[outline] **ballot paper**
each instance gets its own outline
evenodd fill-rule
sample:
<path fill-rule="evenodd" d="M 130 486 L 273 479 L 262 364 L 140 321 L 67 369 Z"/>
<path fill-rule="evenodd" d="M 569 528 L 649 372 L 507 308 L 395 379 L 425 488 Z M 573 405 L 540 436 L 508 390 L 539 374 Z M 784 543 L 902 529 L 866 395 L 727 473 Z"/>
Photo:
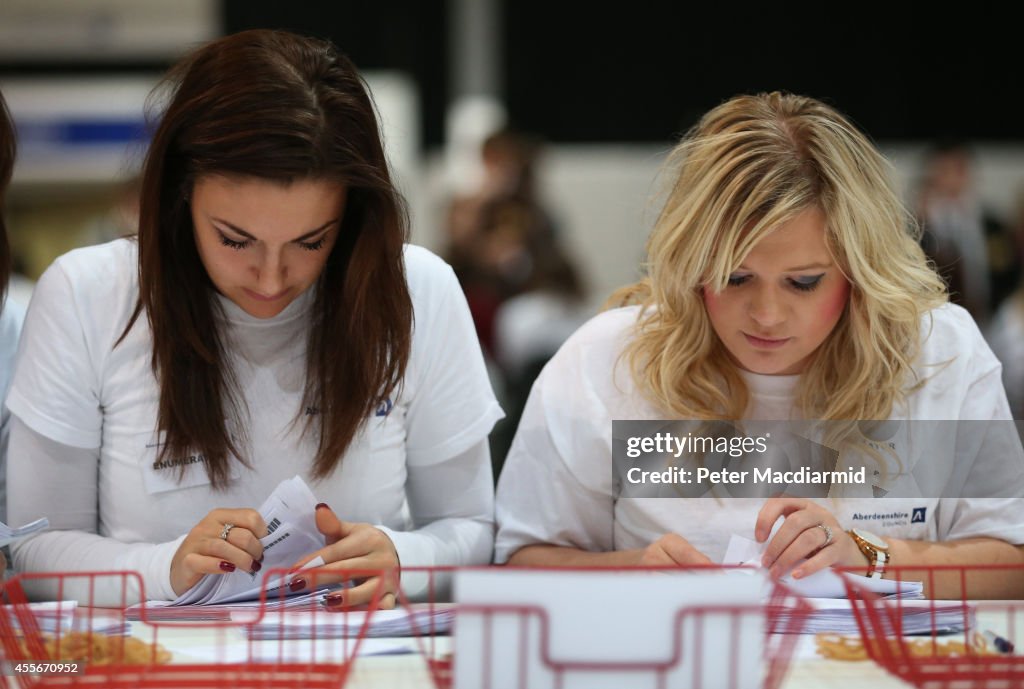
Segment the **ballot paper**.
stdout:
<path fill-rule="evenodd" d="M 228 619 L 232 610 L 279 610 L 313 605 L 328 589 L 292 593 L 287 586 L 295 574 L 270 577 L 239 569 L 229 574 L 206 575 L 197 584 L 173 601 L 150 601 L 128 609 L 127 614 L 133 619 L 140 619 L 145 606 L 145 619 Z M 324 547 L 324 537 L 316 528 L 315 513 L 317 500 L 300 476 L 296 476 L 280 483 L 258 510 L 268 527 L 268 535 L 261 539 L 264 555 L 261 571 L 285 570 L 298 560 Z M 323 566 L 324 561 L 319 557 L 306 564 L 305 569 Z M 264 604 L 259 600 L 264 589 L 266 593 Z M 173 612 L 175 608 L 188 609 L 181 613 Z"/>
<path fill-rule="evenodd" d="M 847 589 L 841 574 L 828 567 L 802 579 L 794 579 L 787 574 L 780 579 L 793 592 L 808 598 L 847 598 Z M 856 582 L 857 586 L 884 598 L 923 599 L 923 582 L 903 581 L 857 577 Z M 735 534 L 731 536 L 722 565 L 742 565 L 762 570 L 761 558 L 769 542 L 759 543 Z"/>
<path fill-rule="evenodd" d="M 43 530 L 49 527 L 49 523 L 48 518 L 43 517 L 19 527 L 13 528 L 0 521 L 0 547 L 4 547 L 19 539 Z"/>
<path fill-rule="evenodd" d="M 453 577 L 458 616 L 454 629 L 454 689 L 530 687 L 534 689 L 653 689 L 657 687 L 699 687 L 706 689 L 761 686 L 765 671 L 765 613 L 762 599 L 771 584 L 763 572 L 704 572 L 536 570 L 494 568 L 457 571 Z"/>
<path fill-rule="evenodd" d="M 284 639 L 338 638 L 362 636 L 367 637 L 401 637 L 423 635 L 445 634 L 450 632 L 455 615 L 454 607 L 450 604 L 414 604 L 410 606 L 389 610 L 338 612 L 319 611 L 315 612 L 303 611 L 267 614 L 256 623 L 245 628 L 247 635 L 253 640 Z"/>

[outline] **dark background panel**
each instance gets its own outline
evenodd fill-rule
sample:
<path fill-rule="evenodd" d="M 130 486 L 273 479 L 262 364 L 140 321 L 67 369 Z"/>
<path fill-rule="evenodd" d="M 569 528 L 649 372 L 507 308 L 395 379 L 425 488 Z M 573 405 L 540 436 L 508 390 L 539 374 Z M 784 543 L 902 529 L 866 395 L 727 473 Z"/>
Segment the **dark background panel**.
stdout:
<path fill-rule="evenodd" d="M 427 146 L 442 144 L 447 100 L 446 46 L 447 10 L 445 0 L 328 0 L 313 2 L 298 0 L 283 2 L 276 0 L 223 0 L 224 32 L 231 33 L 253 28 L 278 28 L 330 39 L 362 70 L 398 70 L 408 73 L 417 83 L 423 116 L 421 135 Z"/>
<path fill-rule="evenodd" d="M 845 111 L 875 138 L 1024 139 L 1019 27 L 986 8 L 960 7 L 955 15 L 937 16 L 887 10 L 875 15 L 850 12 L 852 6 L 816 5 L 816 10 L 752 13 L 729 2 L 695 15 L 692 3 L 632 2 L 606 6 L 608 11 L 585 10 L 581 3 L 522 0 L 504 3 L 507 100 L 511 116 L 521 127 L 539 131 L 553 141 L 661 141 L 690 127 L 701 113 L 734 94 L 780 89 L 820 97 Z"/>
<path fill-rule="evenodd" d="M 573 0 L 507 0 L 497 4 L 502 29 L 495 39 L 502 63 L 503 94 L 513 123 L 555 142 L 666 142 L 686 130 L 704 112 L 733 94 L 780 89 L 819 97 L 842 109 L 876 139 L 925 139 L 1024 140 L 1024 60 L 1018 23 L 993 8 L 967 4 L 946 15 L 884 7 L 871 12 L 859 6 L 813 5 L 753 11 L 727 2 L 694 10 L 693 3 L 666 0 L 602 3 Z M 448 35 L 453 0 L 222 0 L 222 22 L 227 33 L 250 28 L 284 28 L 331 39 L 363 69 L 401 70 L 417 83 L 423 114 L 421 137 L 428 148 L 443 144 L 445 117 L 451 95 Z M 0 62 L 0 74 L 153 72 L 169 66 L 158 62 L 92 62 L 87 59 L 72 63 Z"/>

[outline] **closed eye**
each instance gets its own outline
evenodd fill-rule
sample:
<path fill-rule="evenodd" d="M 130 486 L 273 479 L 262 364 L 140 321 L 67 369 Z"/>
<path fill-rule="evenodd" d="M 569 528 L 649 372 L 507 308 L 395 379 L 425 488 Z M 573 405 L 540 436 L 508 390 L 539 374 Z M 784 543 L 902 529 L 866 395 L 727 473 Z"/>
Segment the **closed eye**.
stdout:
<path fill-rule="evenodd" d="M 323 248 L 326 240 L 326 235 L 322 235 L 321 238 L 313 242 L 299 242 L 299 245 L 304 249 L 310 251 L 317 251 Z"/>
<path fill-rule="evenodd" d="M 219 239 L 222 245 L 237 250 L 241 250 L 249 246 L 252 240 L 246 240 L 238 241 L 230 238 L 218 230 Z"/>
<path fill-rule="evenodd" d="M 744 274 L 734 274 L 729 276 L 727 283 L 730 286 L 737 286 L 742 284 L 746 282 L 750 279 L 750 275 Z"/>
<path fill-rule="evenodd" d="M 790 284 L 797 290 L 808 292 L 812 291 L 819 286 L 825 274 L 822 273 L 814 276 L 803 276 L 789 279 Z"/>

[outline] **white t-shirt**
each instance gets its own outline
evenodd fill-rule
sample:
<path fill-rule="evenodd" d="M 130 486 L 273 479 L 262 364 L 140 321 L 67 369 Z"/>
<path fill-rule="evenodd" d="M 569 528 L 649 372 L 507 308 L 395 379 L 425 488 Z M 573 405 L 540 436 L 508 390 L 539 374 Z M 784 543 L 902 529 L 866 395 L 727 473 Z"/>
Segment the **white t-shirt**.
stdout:
<path fill-rule="evenodd" d="M 150 598 L 174 598 L 169 579 L 169 563 L 184 535 L 211 509 L 222 507 L 258 507 L 279 482 L 298 473 L 342 519 L 379 525 L 393 538 L 403 567 L 487 562 L 493 541 L 492 500 L 486 454 L 466 452 L 483 441 L 502 414 L 491 390 L 466 303 L 451 268 L 422 248 L 407 246 L 405 261 L 415 320 L 412 349 L 405 379 L 391 406 L 370 416 L 334 472 L 321 482 L 310 476 L 316 434 L 300 437 L 304 422 L 293 423 L 301 409 L 305 370 L 305 336 L 313 295 L 311 289 L 270 320 L 254 318 L 220 295 L 231 358 L 248 418 L 248 469 L 235 461 L 232 481 L 225 491 L 212 491 L 203 466 L 192 464 L 183 482 L 176 481 L 176 468 L 153 469 L 159 439 L 155 433 L 158 388 L 151 366 L 151 333 L 144 315 L 116 348 L 137 300 L 137 243 L 122 240 L 74 251 L 58 259 L 40 279 L 26 322 L 15 378 L 7 402 L 13 414 L 32 431 L 71 448 L 98 448 L 92 461 L 69 464 L 56 457 L 41 464 L 32 457 L 17 457 L 11 465 L 11 510 L 21 522 L 35 515 L 48 515 L 53 528 L 95 533 L 115 543 L 116 560 L 103 567 L 141 570 Z M 64 533 L 46 533 L 18 545 L 13 555 L 22 570 L 73 571 L 97 565 L 60 547 Z M 443 468 L 439 475 L 467 477 L 466 481 L 434 482 L 431 467 Z M 450 504 L 438 510 L 436 497 L 447 495 Z M 446 466 L 448 460 L 463 462 L 460 467 Z M 416 505 L 432 504 L 417 514 Z"/>
<path fill-rule="evenodd" d="M 714 561 L 722 562 L 731 533 L 752 539 L 756 517 L 764 498 L 614 498 L 612 486 L 612 420 L 658 420 L 665 416 L 640 394 L 622 354 L 636 324 L 638 306 L 603 312 L 574 334 L 547 366 L 535 384 L 499 481 L 496 506 L 499 529 L 496 545 L 496 562 L 504 562 L 521 546 L 544 543 L 600 552 L 645 547 L 667 532 L 678 533 Z M 882 535 L 909 539 L 944 540 L 984 535 L 1024 544 L 1024 500 L 1007 497 L 1024 495 L 1021 476 L 987 471 L 996 453 L 979 453 L 970 472 L 971 492 L 992 498 L 938 500 L 923 487 L 918 498 L 829 498 L 822 501 L 845 528 L 860 527 Z M 1010 419 L 1006 399 L 1000 380 L 1000 367 L 965 309 L 947 304 L 926 315 L 922 324 L 923 348 L 916 371 L 928 379 L 891 418 L 947 421 Z M 752 375 L 746 375 L 752 399 L 747 418 L 790 419 L 796 378 Z M 932 461 L 932 457 L 918 457 L 911 460 Z"/>

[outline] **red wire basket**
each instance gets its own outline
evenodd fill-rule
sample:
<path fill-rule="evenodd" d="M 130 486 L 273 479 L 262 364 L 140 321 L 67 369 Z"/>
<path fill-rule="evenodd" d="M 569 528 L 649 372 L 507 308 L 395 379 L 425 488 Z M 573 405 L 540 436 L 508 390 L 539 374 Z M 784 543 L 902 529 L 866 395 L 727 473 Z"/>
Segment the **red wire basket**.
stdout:
<path fill-rule="evenodd" d="M 1024 566 L 1016 565 L 902 567 L 889 569 L 895 578 L 904 581 L 923 581 L 926 593 L 940 591 L 946 599 L 918 601 L 884 600 L 862 587 L 859 576 L 844 576 L 854 616 L 868 656 L 890 673 L 921 689 L 1017 689 L 1024 686 L 1024 656 L 1014 645 L 1024 627 L 1024 600 L 971 600 L 971 594 L 980 577 L 1024 583 Z M 912 616 L 918 621 L 913 630 L 908 622 Z"/>
<path fill-rule="evenodd" d="M 327 611 L 318 599 L 280 614 L 271 610 L 284 596 L 265 593 L 258 604 L 240 616 L 210 606 L 172 612 L 167 608 L 133 607 L 134 599 L 145 599 L 142 581 L 136 573 L 19 574 L 4 584 L 7 603 L 0 612 L 0 651 L 5 668 L 0 686 L 27 689 L 58 687 L 98 687 L 118 689 L 231 687 L 241 689 L 280 687 L 335 688 L 351 684 L 356 675 L 376 686 L 391 686 L 396 680 L 406 686 L 452 687 L 459 658 L 447 633 L 472 619 L 483 620 L 485 628 L 503 619 L 541 629 L 540 646 L 519 645 L 499 652 L 524 663 L 528 653 L 539 651 L 549 685 L 568 688 L 608 672 L 627 672 L 630 686 L 709 688 L 706 669 L 723 678 L 713 686 L 746 689 L 736 672 L 737 652 L 732 644 L 719 645 L 712 653 L 703 653 L 700 644 L 711 621 L 737 638 L 755 619 L 764 641 L 760 689 L 779 688 L 810 606 L 780 585 L 771 585 L 769 598 L 758 605 L 693 605 L 673 611 L 672 653 L 656 662 L 590 662 L 558 656 L 549 645 L 553 619 L 541 605 L 446 604 L 452 577 L 462 571 L 512 571 L 505 568 L 403 568 L 397 599 L 402 611 L 381 610 L 384 576 L 364 610 Z M 362 658 L 386 622 L 404 614 L 406 657 L 396 659 Z M 468 657 L 476 654 L 485 669 L 499 659 L 485 635 L 472 639 Z M 77 597 L 79 603 L 56 603 L 44 611 L 29 603 L 29 594 L 42 588 L 49 598 Z M 73 674 L 62 669 L 69 662 L 56 651 L 70 641 L 85 649 Z M 503 686 L 526 687 L 525 679 L 484 677 L 473 688 L 498 689 Z M 673 672 L 694 658 L 704 658 L 681 685 Z M 315 590 L 319 570 L 306 570 L 302 574 Z M 265 585 L 288 573 L 272 570 L 264 575 Z M 351 577 L 368 578 L 381 572 L 347 572 Z M 131 625 L 132 639 L 119 632 L 124 625 Z M 294 637 L 297 619 L 304 632 L 301 638 Z M 122 592 L 111 606 L 110 589 Z M 95 606 L 101 600 L 110 607 Z"/>
<path fill-rule="evenodd" d="M 553 613 L 542 605 L 455 602 L 455 634 L 460 635 L 460 625 L 473 624 L 473 629 L 482 631 L 450 653 L 439 647 L 436 636 L 417 636 L 421 655 L 437 689 L 471 687 L 483 689 L 537 689 L 543 687 L 570 688 L 592 686 L 595 680 L 610 674 L 627 678 L 622 686 L 662 688 L 666 687 L 752 689 L 738 674 L 740 643 L 735 643 L 746 625 L 757 623 L 764 636 L 759 689 L 778 689 L 785 675 L 811 606 L 779 583 L 766 583 L 769 596 L 756 605 L 689 605 L 673 611 L 671 628 L 653 630 L 649 633 L 672 635 L 671 652 L 663 658 L 638 662 L 596 660 L 562 656 L 553 648 Z M 462 572 L 536 572 L 517 568 L 463 568 L 455 571 L 436 568 L 419 571 L 428 577 L 426 603 L 419 603 L 428 609 L 437 592 L 448 588 L 437 580 Z M 596 573 L 631 574 L 707 572 L 721 573 L 725 567 L 694 567 L 669 570 L 652 568 L 617 570 L 606 568 L 573 568 L 556 570 L 571 576 Z M 717 629 L 728 628 L 729 642 L 705 650 L 701 645 L 708 627 L 713 624 Z M 467 653 L 480 675 L 458 682 L 460 657 Z M 504 625 L 507 637 L 517 640 L 510 645 L 494 646 L 497 626 Z M 400 603 L 416 605 L 402 590 L 399 594 Z M 416 570 L 403 570 L 403 580 Z"/>
<path fill-rule="evenodd" d="M 143 583 L 136 572 L 110 572 L 19 574 L 5 583 L 3 590 L 7 603 L 0 611 L 1 686 L 28 689 L 56 687 L 89 687 L 118 689 L 234 687 L 240 689 L 290 687 L 316 689 L 333 689 L 344 685 L 366 636 L 365 630 L 381 597 L 383 579 L 363 611 L 331 612 L 314 598 L 287 611 L 309 618 L 309 634 L 297 641 L 282 633 L 258 636 L 250 632 L 258 626 L 285 626 L 286 617 L 269 611 L 285 600 L 284 589 L 267 594 L 268 584 L 289 573 L 273 569 L 264 575 L 264 590 L 258 603 L 248 610 L 230 612 L 224 607 L 158 608 L 132 606 L 135 598 L 145 599 Z M 59 602 L 42 609 L 29 603 L 28 592 L 41 589 Z M 335 624 L 352 616 L 347 635 L 319 634 L 328 618 Z M 304 570 L 303 576 L 314 583 L 320 570 Z M 376 576 L 381 572 L 345 572 L 352 577 Z M 79 602 L 63 600 L 70 591 Z M 121 591 L 111 604 L 110 590 Z M 108 607 L 96 607 L 97 600 Z"/>

